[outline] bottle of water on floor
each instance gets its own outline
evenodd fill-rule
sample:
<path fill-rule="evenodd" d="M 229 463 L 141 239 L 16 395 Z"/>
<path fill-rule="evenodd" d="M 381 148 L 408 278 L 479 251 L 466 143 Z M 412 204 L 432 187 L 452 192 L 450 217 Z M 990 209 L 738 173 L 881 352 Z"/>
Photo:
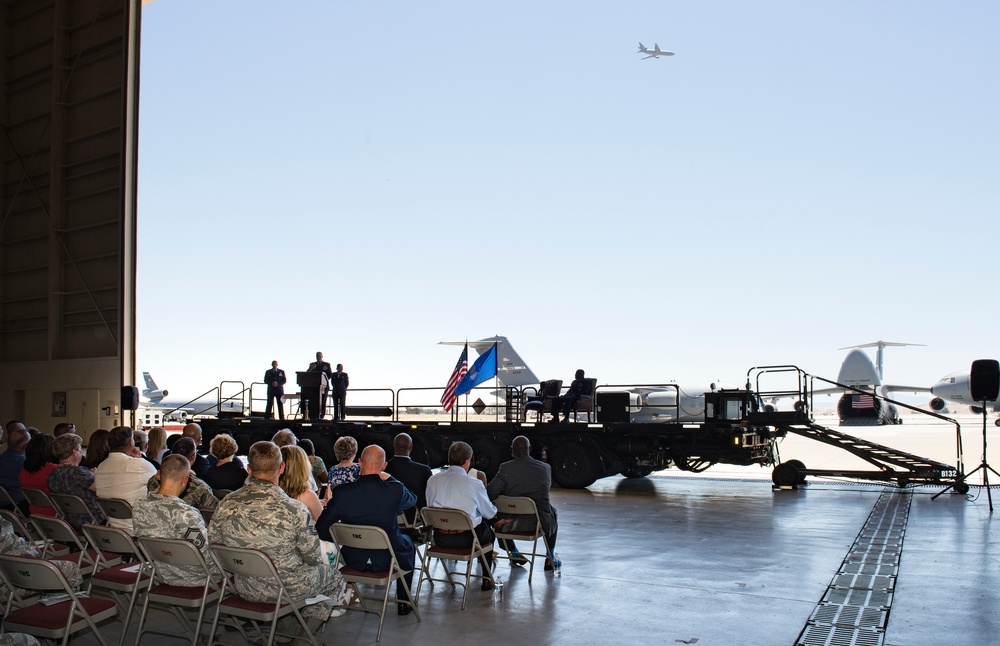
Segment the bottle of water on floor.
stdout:
<path fill-rule="evenodd" d="M 497 576 L 495 580 L 495 588 L 496 596 L 497 600 L 503 600 L 504 584 L 502 577 Z"/>
<path fill-rule="evenodd" d="M 561 561 L 560 557 L 557 553 L 553 553 L 553 564 L 554 576 L 561 577 Z"/>

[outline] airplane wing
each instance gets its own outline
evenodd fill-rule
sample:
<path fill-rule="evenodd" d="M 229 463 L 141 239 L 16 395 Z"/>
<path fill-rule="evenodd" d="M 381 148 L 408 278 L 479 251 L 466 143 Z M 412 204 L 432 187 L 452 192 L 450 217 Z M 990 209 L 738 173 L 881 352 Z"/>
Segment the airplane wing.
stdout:
<path fill-rule="evenodd" d="M 929 393 L 932 391 L 929 387 L 925 387 L 901 385 L 884 385 L 882 388 L 883 394 L 888 395 L 893 392 L 899 392 L 916 394 Z"/>

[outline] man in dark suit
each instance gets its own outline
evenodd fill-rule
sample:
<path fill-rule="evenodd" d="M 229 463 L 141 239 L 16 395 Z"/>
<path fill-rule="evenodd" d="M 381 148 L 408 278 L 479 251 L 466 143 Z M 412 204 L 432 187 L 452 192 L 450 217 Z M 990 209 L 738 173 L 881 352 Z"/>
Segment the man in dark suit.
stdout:
<path fill-rule="evenodd" d="M 286 382 L 286 376 L 284 371 L 278 368 L 278 363 L 275 359 L 271 364 L 271 369 L 266 371 L 264 377 L 264 381 L 267 385 L 267 403 L 265 411 L 265 418 L 272 419 L 272 407 L 273 401 L 277 403 L 278 416 L 280 420 L 284 420 L 283 406 L 282 397 L 284 393 L 283 387 Z"/>
<path fill-rule="evenodd" d="M 551 466 L 530 456 L 531 448 L 528 438 L 524 436 L 516 436 L 512 442 L 511 448 L 514 459 L 501 464 L 495 477 L 488 483 L 487 490 L 490 500 L 494 500 L 503 495 L 514 497 L 528 497 L 534 501 L 546 536 L 549 552 L 545 562 L 545 571 L 552 571 L 552 555 L 555 545 L 557 533 L 557 510 L 550 504 Z M 520 556 L 514 541 L 501 541 L 501 546 L 512 554 L 512 563 L 522 565 L 527 562 L 525 558 Z"/>
<path fill-rule="evenodd" d="M 332 497 L 316 523 L 316 529 L 321 540 L 332 540 L 330 529 L 333 524 L 339 521 L 351 524 L 372 525 L 382 528 L 388 536 L 400 568 L 406 572 L 404 585 L 402 580 L 397 581 L 396 595 L 398 600 L 408 600 L 407 588 L 411 589 L 415 555 L 414 545 L 411 539 L 401 533 L 397 521 L 399 513 L 414 506 L 417 498 L 403 484 L 383 471 L 386 465 L 384 449 L 376 445 L 370 445 L 361 453 L 359 478 L 353 482 L 340 485 L 333 489 Z M 389 554 L 384 550 L 366 550 L 344 547 L 342 556 L 349 567 L 364 571 L 387 571 L 390 565 Z M 398 603 L 398 614 L 405 615 L 411 611 L 410 605 Z"/>
<path fill-rule="evenodd" d="M 412 438 L 406 433 L 400 433 L 393 440 L 394 457 L 387 464 L 385 471 L 404 484 L 405 487 L 416 495 L 417 499 L 416 505 L 405 512 L 408 522 L 413 523 L 419 510 L 426 505 L 426 484 L 432 473 L 428 465 L 413 461 L 410 457 L 413 445 Z"/>
<path fill-rule="evenodd" d="M 332 376 L 332 369 L 330 363 L 323 361 L 323 352 L 316 352 L 316 361 L 310 363 L 307 372 L 319 372 L 325 374 L 327 378 L 327 383 L 326 387 L 321 387 L 318 392 L 314 396 L 318 397 L 318 402 L 314 402 L 310 401 L 310 416 L 315 417 L 314 413 L 318 413 L 319 418 L 325 417 L 326 403 L 329 391 L 329 380 Z"/>
<path fill-rule="evenodd" d="M 334 420 L 344 421 L 344 409 L 346 401 L 346 394 L 349 384 L 349 378 L 347 373 L 343 371 L 343 364 L 337 364 L 336 370 L 330 378 L 333 397 L 333 402 L 334 410 L 333 412 Z"/>

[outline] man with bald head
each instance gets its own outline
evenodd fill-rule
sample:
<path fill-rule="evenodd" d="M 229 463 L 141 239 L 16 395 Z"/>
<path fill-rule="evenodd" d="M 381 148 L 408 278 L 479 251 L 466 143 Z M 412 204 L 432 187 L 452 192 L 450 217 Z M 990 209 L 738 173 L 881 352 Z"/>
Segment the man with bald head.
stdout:
<path fill-rule="evenodd" d="M 196 448 L 195 458 L 192 464 L 192 469 L 197 477 L 203 479 L 205 474 L 211 466 L 207 458 L 200 454 L 197 450 L 202 445 L 202 430 L 199 424 L 195 423 L 187 423 L 182 431 L 182 437 L 189 437 L 194 441 Z"/>
<path fill-rule="evenodd" d="M 487 490 L 490 499 L 494 500 L 503 495 L 513 497 L 528 497 L 534 501 L 546 536 L 549 554 L 545 562 L 545 570 L 552 571 L 552 552 L 555 546 L 557 531 L 557 518 L 556 509 L 550 504 L 551 466 L 531 457 L 531 445 L 527 437 L 520 435 L 513 439 L 511 449 L 513 460 L 501 464 L 495 477 L 488 483 Z M 510 553 L 512 565 L 522 565 L 528 561 L 519 553 L 513 541 L 502 540 L 500 545 Z M 522 528 L 515 526 L 504 531 L 517 531 Z"/>
<path fill-rule="evenodd" d="M 413 507 L 418 498 L 401 483 L 383 470 L 386 466 L 384 449 L 376 445 L 370 445 L 362 452 L 360 460 L 360 476 L 353 482 L 342 484 L 333 489 L 332 497 L 317 522 L 317 530 L 322 540 L 331 540 L 330 527 L 338 521 L 353 524 L 378 526 L 384 530 L 388 536 L 400 568 L 405 571 L 404 580 L 397 580 L 396 596 L 398 602 L 398 614 L 405 615 L 411 611 L 409 591 L 411 587 L 415 553 L 412 540 L 401 533 L 397 521 L 398 514 Z M 389 569 L 390 562 L 388 553 L 383 550 L 364 550 L 345 547 L 342 556 L 349 567 L 364 571 L 384 571 Z"/>
<path fill-rule="evenodd" d="M 428 465 L 413 461 L 410 457 L 413 445 L 412 438 L 406 433 L 400 433 L 393 440 L 394 457 L 387 464 L 385 471 L 403 483 L 405 487 L 417 496 L 417 502 L 414 507 L 406 511 L 406 516 L 410 524 L 414 522 L 418 510 L 426 506 L 426 486 L 432 472 Z"/>

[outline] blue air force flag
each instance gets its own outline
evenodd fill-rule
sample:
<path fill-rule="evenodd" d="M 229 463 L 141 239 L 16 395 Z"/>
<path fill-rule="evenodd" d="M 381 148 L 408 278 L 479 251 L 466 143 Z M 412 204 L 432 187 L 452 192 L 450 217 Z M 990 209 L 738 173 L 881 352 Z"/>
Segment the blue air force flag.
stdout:
<path fill-rule="evenodd" d="M 477 385 L 493 377 L 497 374 L 497 345 L 495 342 L 491 349 L 480 356 L 459 383 L 455 390 L 455 395 L 461 395 L 470 391 Z"/>

